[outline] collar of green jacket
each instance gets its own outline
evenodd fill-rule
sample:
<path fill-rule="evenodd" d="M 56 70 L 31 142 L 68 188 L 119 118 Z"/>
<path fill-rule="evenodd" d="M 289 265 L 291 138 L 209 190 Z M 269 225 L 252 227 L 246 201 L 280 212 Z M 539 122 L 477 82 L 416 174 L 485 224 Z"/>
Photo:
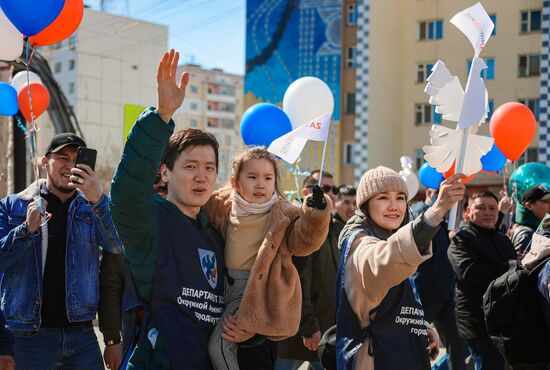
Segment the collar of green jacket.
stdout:
<path fill-rule="evenodd" d="M 208 218 L 202 207 L 201 208 L 198 215 L 197 220 L 195 220 L 185 214 L 173 203 L 167 200 L 156 194 L 154 196 L 156 200 L 169 209 L 182 215 L 188 219 L 192 222 L 197 221 L 199 225 L 201 228 L 205 228 L 208 224 Z"/>
<path fill-rule="evenodd" d="M 517 208 L 516 209 L 516 219 L 518 224 L 529 227 L 535 230 L 537 229 L 540 223 L 540 222 L 536 217 L 528 208 L 521 204 L 518 204 Z"/>

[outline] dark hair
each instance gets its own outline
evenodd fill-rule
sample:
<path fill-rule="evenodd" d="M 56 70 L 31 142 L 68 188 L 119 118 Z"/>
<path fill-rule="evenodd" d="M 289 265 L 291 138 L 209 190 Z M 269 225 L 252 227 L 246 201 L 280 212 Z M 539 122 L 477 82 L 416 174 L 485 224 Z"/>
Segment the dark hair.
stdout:
<path fill-rule="evenodd" d="M 341 185 L 339 188 L 338 198 L 340 199 L 341 198 L 344 196 L 356 196 L 356 188 L 351 185 Z"/>
<path fill-rule="evenodd" d="M 219 162 L 219 157 L 218 153 L 219 149 L 219 145 L 215 136 L 210 133 L 197 129 L 187 128 L 189 129 L 178 130 L 171 135 L 168 142 L 161 161 L 161 164 L 165 164 L 169 170 L 173 171 L 174 165 L 182 151 L 193 146 L 211 146 L 215 152 L 216 172 L 218 172 Z"/>
<path fill-rule="evenodd" d="M 303 182 L 303 188 L 308 188 L 318 184 L 318 178 L 317 181 L 314 177 L 315 174 L 319 175 L 321 170 L 317 169 L 315 170 L 310 172 L 310 175 L 305 178 Z M 322 176 L 325 177 L 329 178 L 333 178 L 333 176 L 330 172 L 323 171 L 323 172 Z"/>
<path fill-rule="evenodd" d="M 242 152 L 235 156 L 232 162 L 232 175 L 237 181 L 240 175 L 244 165 L 247 160 L 254 159 L 261 159 L 269 161 L 273 167 L 275 178 L 275 192 L 280 196 L 282 195 L 279 186 L 279 174 L 278 170 L 277 163 L 274 156 L 269 152 L 268 152 L 266 147 L 262 146 L 255 146 L 247 148 Z"/>
<path fill-rule="evenodd" d="M 493 198 L 497 203 L 498 205 L 499 200 L 497 196 L 492 192 L 487 190 L 484 191 L 476 192 L 472 194 L 469 196 L 468 205 L 475 200 L 475 199 L 488 197 L 489 198 Z"/>

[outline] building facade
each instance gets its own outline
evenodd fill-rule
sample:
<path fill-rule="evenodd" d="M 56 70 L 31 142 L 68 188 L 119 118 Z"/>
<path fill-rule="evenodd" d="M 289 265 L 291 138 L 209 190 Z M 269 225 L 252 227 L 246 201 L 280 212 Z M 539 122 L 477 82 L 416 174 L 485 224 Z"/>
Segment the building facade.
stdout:
<path fill-rule="evenodd" d="M 247 0 L 246 29 L 246 68 L 244 92 L 246 108 L 258 102 L 266 102 L 281 105 L 287 87 L 294 81 L 301 77 L 312 76 L 322 79 L 330 88 L 335 99 L 334 110 L 326 148 L 325 169 L 334 174 L 336 183 L 340 182 L 340 168 L 341 158 L 340 135 L 341 104 L 340 100 L 341 48 L 342 0 L 311 0 L 293 1 Z M 298 166 L 302 172 L 320 168 L 322 158 L 323 144 L 316 142 L 309 142 L 302 153 Z M 281 160 L 282 169 L 281 173 L 283 190 L 296 190 L 294 178 Z M 300 177 L 299 184 L 304 179 Z"/>
<path fill-rule="evenodd" d="M 463 34 L 448 21 L 455 14 L 473 4 L 467 0 L 384 1 L 380 0 L 361 0 L 358 7 L 357 38 L 356 104 L 354 156 L 356 181 L 366 169 L 383 164 L 399 170 L 399 157 L 406 154 L 416 160 L 418 167 L 423 163 L 422 146 L 428 143 L 428 133 L 432 124 L 443 124 L 448 127 L 456 128 L 456 123 L 444 122 L 428 102 L 428 96 L 423 92 L 432 66 L 439 59 L 443 60 L 451 72 L 458 77 L 465 88 L 473 52 L 470 44 Z M 548 54 L 549 2 L 540 0 L 505 1 L 499 0 L 484 0 L 483 5 L 495 24 L 495 30 L 482 54 L 488 66 L 484 77 L 489 96 L 490 113 L 504 102 L 518 101 L 530 107 L 537 118 L 537 134 L 520 161 L 548 161 L 550 152 L 548 138 Z M 488 135 L 488 123 L 478 133 Z M 484 176 L 479 176 L 479 181 L 483 181 Z"/>
<path fill-rule="evenodd" d="M 231 174 L 231 158 L 244 148 L 239 130 L 243 109 L 243 76 L 227 73 L 219 69 L 208 70 L 193 64 L 178 65 L 178 77 L 184 71 L 189 71 L 190 79 L 186 94 L 186 98 L 182 106 L 176 113 L 174 117 L 176 128 L 197 128 L 209 131 L 215 135 L 220 145 L 219 155 L 221 160 L 218 172 L 218 183 L 226 182 Z"/>
<path fill-rule="evenodd" d="M 124 143 L 124 105 L 129 104 L 144 106 L 153 106 L 157 104 L 156 91 L 156 78 L 158 63 L 167 47 L 168 39 L 168 28 L 164 26 L 101 12 L 86 8 L 82 22 L 76 33 L 66 40 L 39 50 L 49 63 L 55 78 L 74 109 L 87 146 L 98 150 L 96 170 L 104 181 L 109 182 L 120 157 Z M 38 152 L 42 154 L 55 132 L 47 114 L 39 117 Z"/>

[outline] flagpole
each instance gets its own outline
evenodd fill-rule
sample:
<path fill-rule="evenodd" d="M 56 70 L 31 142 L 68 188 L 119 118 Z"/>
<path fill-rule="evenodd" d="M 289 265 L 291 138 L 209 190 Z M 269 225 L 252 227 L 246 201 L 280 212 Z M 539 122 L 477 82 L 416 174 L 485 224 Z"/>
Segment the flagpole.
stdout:
<path fill-rule="evenodd" d="M 323 172 L 325 160 L 326 147 L 327 145 L 329 133 L 327 133 L 327 137 L 325 141 L 324 142 L 323 149 L 322 160 L 320 170 L 318 185 L 321 186 L 321 184 Z"/>

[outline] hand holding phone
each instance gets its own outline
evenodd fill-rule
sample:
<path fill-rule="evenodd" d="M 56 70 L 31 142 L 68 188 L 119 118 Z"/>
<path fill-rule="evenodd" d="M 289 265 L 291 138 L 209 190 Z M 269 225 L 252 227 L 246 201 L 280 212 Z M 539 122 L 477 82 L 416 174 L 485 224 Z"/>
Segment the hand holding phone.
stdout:
<path fill-rule="evenodd" d="M 77 156 L 75 166 L 76 167 L 71 169 L 72 176 L 70 178 L 71 182 L 69 184 L 70 186 L 82 191 L 90 203 L 95 204 L 99 203 L 103 195 L 101 184 L 95 173 L 95 166 L 97 151 L 89 148 L 79 147 L 77 151 Z M 90 167 L 90 169 L 78 167 L 81 165 L 86 165 Z"/>

